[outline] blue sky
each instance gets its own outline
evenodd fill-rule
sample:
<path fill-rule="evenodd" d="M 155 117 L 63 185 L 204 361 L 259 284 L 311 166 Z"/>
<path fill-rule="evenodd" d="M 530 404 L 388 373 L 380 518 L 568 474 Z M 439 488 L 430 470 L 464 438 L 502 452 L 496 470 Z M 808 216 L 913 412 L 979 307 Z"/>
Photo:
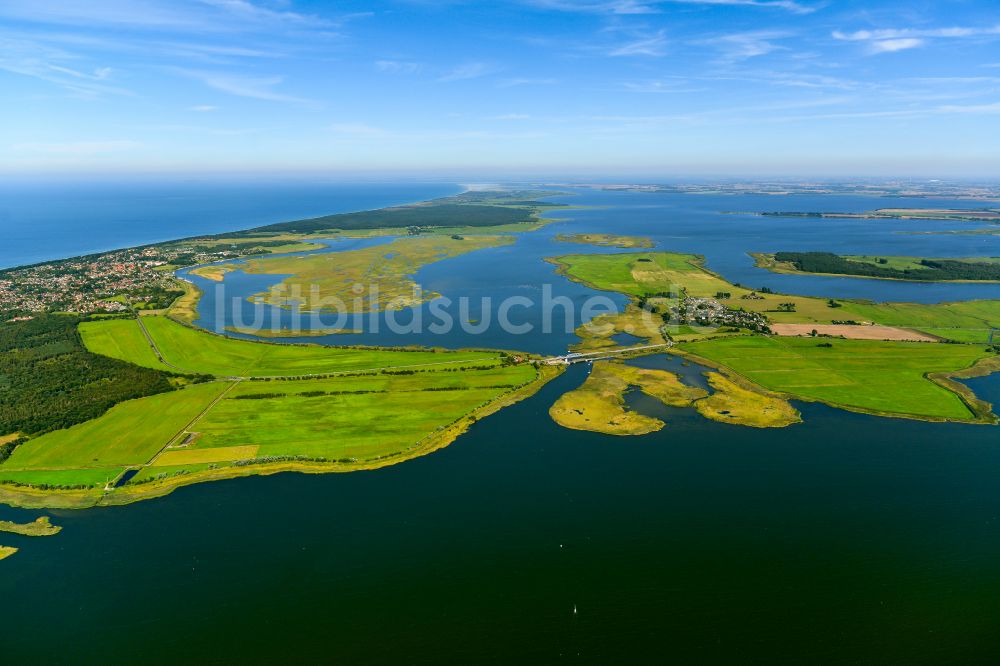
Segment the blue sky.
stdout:
<path fill-rule="evenodd" d="M 303 0 L 1 0 L 0 5 L 0 170 L 8 173 L 57 172 L 413 172 L 524 176 L 895 175 L 997 177 L 1000 173 L 1000 9 L 995 1 L 903 2 L 816 0 L 588 0 L 320 2 Z"/>

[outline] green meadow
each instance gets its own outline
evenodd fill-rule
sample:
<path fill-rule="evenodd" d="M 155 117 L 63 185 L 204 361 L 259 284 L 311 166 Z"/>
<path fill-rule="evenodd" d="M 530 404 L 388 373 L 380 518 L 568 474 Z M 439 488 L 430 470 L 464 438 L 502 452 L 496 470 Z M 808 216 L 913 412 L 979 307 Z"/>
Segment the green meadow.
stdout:
<path fill-rule="evenodd" d="M 159 370 L 167 370 L 156 354 L 134 319 L 108 320 L 83 322 L 78 327 L 85 346 L 92 352 L 133 363 L 142 366 Z"/>
<path fill-rule="evenodd" d="M 56 470 L 99 468 L 144 464 L 148 461 L 228 387 L 228 383 L 214 382 L 189 386 L 179 390 L 120 403 L 100 417 L 63 430 L 54 431 L 32 439 L 18 447 L 1 469 L 5 472 L 43 469 Z"/>
<path fill-rule="evenodd" d="M 736 286 L 704 268 L 701 258 L 696 255 L 662 252 L 632 252 L 612 254 L 562 256 L 549 260 L 558 265 L 561 273 L 572 279 L 602 290 L 615 291 L 637 297 L 666 292 L 696 297 L 714 297 L 721 292 L 729 295 L 718 299 L 727 307 L 763 313 L 774 323 L 827 323 L 849 320 L 915 329 L 960 342 L 986 342 L 991 328 L 1000 328 L 1000 300 L 981 300 L 934 304 L 904 303 L 876 303 L 836 299 L 837 307 L 830 307 L 830 299 L 794 295 L 758 293 L 746 286 Z M 787 312 L 778 310 L 782 303 L 794 303 L 794 310 Z"/>
<path fill-rule="evenodd" d="M 825 402 L 835 406 L 894 415 L 957 420 L 971 419 L 974 415 L 958 395 L 927 378 L 928 373 L 957 371 L 968 367 L 980 359 L 992 355 L 977 345 L 955 345 L 857 340 L 819 340 L 812 338 L 743 336 L 680 344 L 680 349 L 727 367 L 764 388 L 794 397 Z"/>
<path fill-rule="evenodd" d="M 343 348 L 314 345 L 274 344 L 223 337 L 184 325 L 162 316 L 147 316 L 142 321 L 163 357 L 174 366 L 188 372 L 230 376 L 289 376 L 359 371 L 384 368 L 421 367 L 428 364 L 473 365 L 498 363 L 501 357 L 498 352 L 472 351 L 401 350 L 369 348 Z M 136 320 L 113 320 L 87 323 L 81 330 L 85 345 L 93 352 L 160 369 L 169 369 L 157 360 Z"/>
<path fill-rule="evenodd" d="M 400 376 L 350 377 L 322 380 L 267 382 L 243 382 L 192 428 L 200 434 L 190 446 L 192 453 L 204 448 L 258 446 L 256 457 L 299 455 L 332 459 L 350 458 L 366 460 L 403 450 L 417 443 L 420 439 L 518 386 L 535 380 L 535 371 L 530 365 L 481 371 L 431 372 Z M 240 396 L 281 392 L 281 396 L 247 399 Z"/>
<path fill-rule="evenodd" d="M 994 354 L 982 344 L 946 344 L 740 335 L 720 337 L 716 330 L 688 333 L 670 330 L 680 350 L 720 364 L 769 391 L 861 411 L 929 419 L 973 420 L 986 417 L 984 405 L 976 405 L 976 414 L 955 391 L 964 390 L 954 384 L 950 388 L 928 378 L 927 374 L 956 372 Z M 633 252 L 595 255 L 570 255 L 551 259 L 565 276 L 600 289 L 622 292 L 636 298 L 664 292 L 687 296 L 715 298 L 729 308 L 761 312 L 774 323 L 828 323 L 848 321 L 873 323 L 928 332 L 939 337 L 965 343 L 986 343 L 992 328 L 1000 328 L 1000 300 L 931 304 L 903 303 L 874 303 L 755 292 L 732 284 L 704 268 L 699 256 L 664 252 Z"/>
<path fill-rule="evenodd" d="M 0 468 L 0 482 L 36 486 L 91 487 L 79 502 L 98 502 L 105 484 L 127 468 L 140 469 L 130 484 L 110 494 L 126 499 L 150 482 L 169 488 L 197 473 L 217 475 L 221 467 L 248 474 L 260 463 L 307 460 L 310 465 L 338 462 L 340 469 L 371 466 L 426 453 L 450 442 L 480 415 L 486 415 L 508 402 L 524 398 L 555 373 L 538 371 L 533 365 L 504 365 L 502 352 L 347 348 L 279 344 L 232 339 L 191 328 L 159 315 L 142 318 L 158 349 L 169 362 L 191 373 L 259 377 L 240 381 L 212 381 L 118 404 L 98 418 L 27 440 Z M 79 330 L 86 346 L 93 352 L 164 370 L 136 320 L 106 320 L 84 323 Z M 18 488 L 7 485 L 4 494 L 16 493 Z M 302 375 L 349 374 L 307 378 Z"/>

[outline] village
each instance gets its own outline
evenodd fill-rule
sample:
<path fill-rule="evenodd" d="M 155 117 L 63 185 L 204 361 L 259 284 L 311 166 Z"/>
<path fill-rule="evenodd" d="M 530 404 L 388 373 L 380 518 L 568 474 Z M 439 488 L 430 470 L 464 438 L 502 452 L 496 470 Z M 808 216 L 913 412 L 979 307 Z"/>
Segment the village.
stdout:
<path fill-rule="evenodd" d="M 713 298 L 686 297 L 677 304 L 669 309 L 669 314 L 665 316 L 672 323 L 681 325 L 690 324 L 701 326 L 726 326 L 743 329 L 766 334 L 771 332 L 767 318 L 762 314 L 741 309 L 732 309 Z"/>
<path fill-rule="evenodd" d="M 156 309 L 165 307 L 182 292 L 172 274 L 173 270 L 186 266 L 267 253 L 270 242 L 235 243 L 227 245 L 204 244 L 204 239 L 120 250 L 4 270 L 0 271 L 0 318 L 6 320 L 28 317 L 33 313 L 56 312 L 87 314 L 127 312 L 136 309 Z"/>

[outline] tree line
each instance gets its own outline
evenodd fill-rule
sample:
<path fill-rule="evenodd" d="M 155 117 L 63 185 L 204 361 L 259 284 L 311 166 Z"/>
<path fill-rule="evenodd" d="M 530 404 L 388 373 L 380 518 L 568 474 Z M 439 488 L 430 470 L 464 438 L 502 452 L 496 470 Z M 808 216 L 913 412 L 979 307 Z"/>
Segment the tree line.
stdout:
<path fill-rule="evenodd" d="M 65 428 L 100 416 L 113 406 L 123 401 L 169 391 L 177 388 L 171 381 L 172 373 L 141 367 L 127 362 L 92 353 L 85 348 L 77 329 L 80 317 L 65 315 L 39 315 L 30 320 L 0 323 L 0 434 L 18 432 L 29 436 Z"/>
<path fill-rule="evenodd" d="M 965 280 L 978 280 L 983 281 L 1000 280 L 1000 263 L 963 261 L 948 259 L 919 259 L 920 268 L 897 269 L 880 263 L 874 264 L 850 260 L 836 254 L 825 252 L 779 252 L 774 255 L 776 262 L 791 263 L 801 272 L 852 275 L 870 277 L 928 281 Z"/>

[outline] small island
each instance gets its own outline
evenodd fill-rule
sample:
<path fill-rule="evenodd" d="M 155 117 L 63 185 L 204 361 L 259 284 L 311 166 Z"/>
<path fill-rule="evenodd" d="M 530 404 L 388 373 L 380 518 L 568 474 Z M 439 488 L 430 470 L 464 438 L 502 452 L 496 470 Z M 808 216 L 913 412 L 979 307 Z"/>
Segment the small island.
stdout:
<path fill-rule="evenodd" d="M 930 258 L 906 256 L 874 255 L 839 255 L 827 252 L 777 252 L 773 253 L 751 253 L 757 266 L 777 273 L 816 274 L 882 279 L 914 281 L 955 282 L 1000 282 L 1000 257 L 944 258 Z"/>
<path fill-rule="evenodd" d="M 20 524 L 9 521 L 0 521 L 0 532 L 6 532 L 26 536 L 38 537 L 45 536 L 52 536 L 58 534 L 63 528 L 59 526 L 53 525 L 48 517 L 43 516 L 30 523 Z"/>
<path fill-rule="evenodd" d="M 713 393 L 683 383 L 676 374 L 662 370 L 646 369 L 614 361 L 598 361 L 582 386 L 563 395 L 550 409 L 550 415 L 555 422 L 567 428 L 621 436 L 646 434 L 660 430 L 666 425 L 663 421 L 628 409 L 624 397 L 629 390 L 638 390 L 670 407 L 693 407 L 704 417 L 712 420 L 751 427 L 783 427 L 800 421 L 799 412 L 786 400 L 766 393 L 745 388 L 716 372 L 707 373 Z"/>
<path fill-rule="evenodd" d="M 228 332 L 265 338 L 286 338 L 319 337 L 338 334 L 360 334 L 364 332 L 358 329 L 336 328 L 304 328 L 295 330 L 291 329 L 256 328 L 242 327 L 230 327 L 228 326 L 224 328 Z"/>
<path fill-rule="evenodd" d="M 18 549 L 13 547 L 8 547 L 0 545 L 0 560 L 5 559 L 18 552 Z"/>
<path fill-rule="evenodd" d="M 936 220 L 959 221 L 988 222 L 1000 223 L 1000 209 L 992 208 L 952 209 L 922 208 L 883 208 L 861 213 L 828 212 L 812 211 L 777 211 L 750 213 L 740 213 L 754 215 L 776 217 L 836 218 L 845 219 L 886 219 L 909 220 Z"/>
<path fill-rule="evenodd" d="M 647 237 L 620 235 L 601 233 L 578 233 L 574 234 L 559 234 L 555 236 L 555 241 L 593 245 L 603 247 L 612 247 L 626 249 L 643 249 L 655 247 L 653 241 Z"/>

